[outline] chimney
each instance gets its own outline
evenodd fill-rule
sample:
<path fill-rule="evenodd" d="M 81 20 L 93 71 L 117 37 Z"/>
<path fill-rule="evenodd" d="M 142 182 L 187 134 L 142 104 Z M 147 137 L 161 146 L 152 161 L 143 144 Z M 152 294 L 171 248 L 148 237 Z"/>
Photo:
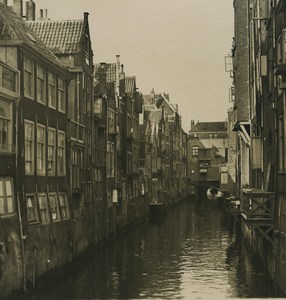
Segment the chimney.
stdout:
<path fill-rule="evenodd" d="M 13 10 L 21 17 L 23 17 L 23 1 L 21 0 L 14 0 L 13 3 Z"/>
<path fill-rule="evenodd" d="M 40 19 L 43 19 L 44 17 L 43 9 L 40 9 Z"/>
<path fill-rule="evenodd" d="M 87 21 L 88 21 L 89 12 L 88 14 L 88 12 L 84 12 L 84 20 Z"/>
<path fill-rule="evenodd" d="M 155 92 L 153 87 L 150 94 L 151 94 L 151 99 L 154 99 L 155 97 Z"/>
<path fill-rule="evenodd" d="M 125 65 L 121 64 L 121 67 L 120 78 L 118 79 L 123 80 L 125 79 L 124 66 Z"/>
<path fill-rule="evenodd" d="M 7 1 L 8 0 L 0 0 L 0 3 L 2 3 L 6 5 L 8 4 Z"/>
<path fill-rule="evenodd" d="M 34 0 L 28 0 L 30 1 L 26 1 L 26 20 L 29 21 L 35 21 L 35 2 L 32 1 Z"/>
<path fill-rule="evenodd" d="M 195 124 L 194 120 L 191 120 L 191 123 L 190 130 L 192 130 Z"/>

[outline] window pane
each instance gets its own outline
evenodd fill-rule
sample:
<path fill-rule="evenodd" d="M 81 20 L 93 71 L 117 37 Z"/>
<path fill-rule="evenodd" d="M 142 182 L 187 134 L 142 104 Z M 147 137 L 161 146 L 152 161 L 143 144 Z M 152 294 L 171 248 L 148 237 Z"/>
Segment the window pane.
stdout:
<path fill-rule="evenodd" d="M 0 214 L 5 214 L 4 198 L 5 197 L 0 197 Z"/>
<path fill-rule="evenodd" d="M 13 71 L 9 69 L 2 66 L 2 87 L 11 91 L 16 92 L 16 72 Z"/>
<path fill-rule="evenodd" d="M 12 196 L 12 193 L 11 180 L 7 179 L 9 180 L 6 180 L 6 195 L 8 196 Z"/>
<path fill-rule="evenodd" d="M 3 182 L 4 181 L 0 180 L 0 197 L 3 196 L 4 196 L 4 189 Z"/>
<path fill-rule="evenodd" d="M 13 200 L 12 196 L 8 196 L 10 197 L 7 197 L 7 213 L 13 213 L 14 211 L 13 204 Z"/>

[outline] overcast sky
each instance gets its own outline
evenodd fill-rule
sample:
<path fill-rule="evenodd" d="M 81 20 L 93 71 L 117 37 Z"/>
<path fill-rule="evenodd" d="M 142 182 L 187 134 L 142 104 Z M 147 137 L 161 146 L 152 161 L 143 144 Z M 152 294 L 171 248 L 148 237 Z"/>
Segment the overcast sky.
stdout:
<path fill-rule="evenodd" d="M 171 102 L 179 104 L 179 112 L 182 116 L 183 128 L 188 132 L 191 119 L 202 121 L 224 121 L 227 116 L 227 111 L 230 106 L 229 99 L 229 90 L 231 83 L 229 76 L 225 71 L 224 58 L 231 50 L 233 31 L 233 9 L 231 0 L 82 0 L 78 1 L 64 0 L 34 0 L 36 4 L 37 14 L 40 8 L 48 9 L 48 17 L 55 20 L 64 19 L 76 19 L 83 18 L 83 12 L 89 12 L 89 22 L 95 63 L 104 62 L 115 62 L 115 56 L 119 54 L 127 76 L 136 76 L 138 89 L 144 94 L 149 94 L 153 87 L 157 93 L 164 92 L 170 94 Z"/>

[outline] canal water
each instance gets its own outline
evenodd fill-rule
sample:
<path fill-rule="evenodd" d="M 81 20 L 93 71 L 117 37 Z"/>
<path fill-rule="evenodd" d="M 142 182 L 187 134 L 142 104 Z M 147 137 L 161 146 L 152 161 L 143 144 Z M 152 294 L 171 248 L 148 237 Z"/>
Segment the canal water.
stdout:
<path fill-rule="evenodd" d="M 239 234 L 233 227 L 221 209 L 209 201 L 186 200 L 168 210 L 164 219 L 160 222 L 152 223 L 148 221 L 134 227 L 124 236 L 118 238 L 114 241 L 94 251 L 93 255 L 79 266 L 75 268 L 63 278 L 58 279 L 37 290 L 31 298 L 36 299 L 178 299 L 209 299 L 274 297 L 274 288 L 259 260 L 244 243 Z"/>

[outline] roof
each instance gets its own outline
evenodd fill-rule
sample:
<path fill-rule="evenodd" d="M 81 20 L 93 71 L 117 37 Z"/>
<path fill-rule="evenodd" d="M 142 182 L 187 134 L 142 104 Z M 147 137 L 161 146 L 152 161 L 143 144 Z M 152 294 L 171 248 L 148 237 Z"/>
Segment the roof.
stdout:
<path fill-rule="evenodd" d="M 15 42 L 15 41 L 23 43 L 27 45 L 37 52 L 37 54 L 41 55 L 55 64 L 60 66 L 63 68 L 64 66 L 59 60 L 47 47 L 37 35 L 26 25 L 24 20 L 15 13 L 12 8 L 7 6 L 0 2 L 0 42 L 4 40 L 7 41 L 11 41 Z"/>
<path fill-rule="evenodd" d="M 82 36 L 84 20 L 63 20 L 59 21 L 49 20 L 42 20 L 40 21 L 26 21 L 26 23 L 40 38 L 53 53 L 57 55 L 72 54 L 76 54 L 80 52 L 79 45 Z"/>
<path fill-rule="evenodd" d="M 136 77 L 134 76 L 129 76 L 125 77 L 125 91 L 126 93 L 130 93 L 130 94 L 134 92 L 136 89 Z"/>
<path fill-rule="evenodd" d="M 226 132 L 227 130 L 227 123 L 225 122 L 198 122 L 191 128 L 190 133 L 197 132 Z"/>
<path fill-rule="evenodd" d="M 104 63 L 105 72 L 106 76 L 106 82 L 109 83 L 116 82 L 116 63 Z M 95 74 L 97 72 L 100 66 L 100 64 L 96 64 L 94 70 Z"/>

